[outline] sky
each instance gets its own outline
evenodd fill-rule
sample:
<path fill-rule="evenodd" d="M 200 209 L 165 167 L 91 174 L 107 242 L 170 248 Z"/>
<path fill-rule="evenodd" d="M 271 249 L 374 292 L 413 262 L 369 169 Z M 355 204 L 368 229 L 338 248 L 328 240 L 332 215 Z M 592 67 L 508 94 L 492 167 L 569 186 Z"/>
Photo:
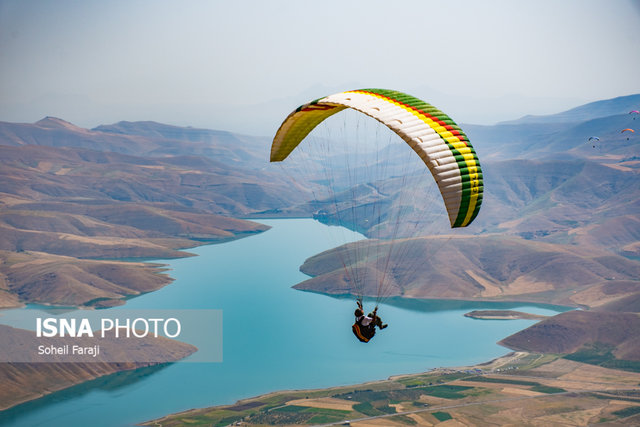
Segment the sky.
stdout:
<path fill-rule="evenodd" d="M 32 123 L 46 116 L 55 116 L 87 128 L 122 121 L 152 120 L 169 124 L 209 128 L 262 136 L 273 134 L 286 115 L 301 103 L 344 90 L 372 87 L 394 89 L 409 93 L 440 108 L 458 123 L 490 124 L 531 114 L 553 114 L 593 101 L 640 93 L 640 0 L 459 0 L 441 1 L 407 0 L 386 1 L 369 0 L 171 1 L 153 0 L 75 1 L 0 0 L 0 121 Z"/>

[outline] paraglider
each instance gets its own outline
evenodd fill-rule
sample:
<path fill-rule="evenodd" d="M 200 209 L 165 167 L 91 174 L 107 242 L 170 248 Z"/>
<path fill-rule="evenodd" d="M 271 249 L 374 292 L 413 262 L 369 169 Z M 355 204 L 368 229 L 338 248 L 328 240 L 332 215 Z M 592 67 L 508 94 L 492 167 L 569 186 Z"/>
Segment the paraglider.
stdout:
<path fill-rule="evenodd" d="M 342 92 L 317 99 L 299 107 L 289 114 L 280 126 L 273 140 L 270 157 L 270 162 L 283 162 L 319 124 L 339 112 L 350 109 L 375 119 L 401 138 L 420 158 L 423 171 L 425 164 L 434 179 L 452 228 L 465 227 L 472 223 L 478 214 L 483 199 L 483 177 L 477 154 L 463 131 L 451 118 L 435 107 L 415 97 L 398 91 L 381 89 L 362 89 Z M 357 316 L 363 315 L 362 302 L 365 286 L 358 277 L 351 277 L 347 274 L 351 294 L 356 296 L 359 309 Z M 376 280 L 382 282 L 388 281 L 393 263 L 390 250 L 381 264 L 387 269 Z M 353 327 L 353 331 L 360 341 L 366 342 L 370 339 L 363 327 L 356 322 Z M 386 287 L 380 282 L 377 287 L 378 303 Z M 331 168 L 328 158 L 336 157 L 333 149 L 328 149 L 326 163 Z M 340 182 L 340 196 L 345 195 L 346 182 Z M 352 166 L 360 170 L 370 168 L 367 163 Z M 362 206 L 352 206 L 351 212 L 357 214 Z M 351 260 L 342 261 L 346 272 L 346 264 L 357 264 Z M 375 221 L 385 216 L 376 211 Z M 403 219 L 401 214 L 393 223 L 400 223 Z M 334 193 L 332 198 L 334 202 L 340 198 Z M 375 318 L 378 307 L 377 303 L 373 314 Z M 335 141 L 329 140 L 326 144 L 330 146 Z M 340 176 L 350 176 L 352 171 Z M 363 219 L 362 224 L 370 220 Z"/>
<path fill-rule="evenodd" d="M 620 132 L 623 133 L 628 132 L 635 133 L 635 131 L 634 130 L 630 128 L 625 128 L 627 129 L 624 129 Z M 628 135 L 626 139 L 629 140 L 629 136 Z"/>
<path fill-rule="evenodd" d="M 592 146 L 594 149 L 596 145 L 597 144 L 595 143 L 600 141 L 600 138 L 596 136 L 592 136 L 588 138 L 588 142 L 592 142 Z"/>
<path fill-rule="evenodd" d="M 637 119 L 636 118 L 636 115 L 640 114 L 640 111 L 636 110 L 633 110 L 628 113 L 632 115 L 633 115 L 633 120 Z"/>
<path fill-rule="evenodd" d="M 378 307 L 375 308 L 373 312 L 365 316 L 363 311 L 362 302 L 358 300 L 357 302 L 358 308 L 354 311 L 355 321 L 352 327 L 352 331 L 359 341 L 367 343 L 374 336 L 376 331 L 375 327 L 377 326 L 380 330 L 385 329 L 388 325 L 383 323 L 379 316 L 377 314 Z"/>

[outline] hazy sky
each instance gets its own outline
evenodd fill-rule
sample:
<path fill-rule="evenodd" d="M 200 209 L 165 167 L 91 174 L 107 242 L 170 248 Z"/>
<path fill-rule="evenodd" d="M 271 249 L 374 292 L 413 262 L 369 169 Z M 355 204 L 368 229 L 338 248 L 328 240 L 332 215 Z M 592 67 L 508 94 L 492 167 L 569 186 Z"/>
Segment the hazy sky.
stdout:
<path fill-rule="evenodd" d="M 640 0 L 598 0 L 476 1 L 373 0 L 167 1 L 70 1 L 0 0 L 0 121 L 34 122 L 50 114 L 87 128 L 123 120 L 151 120 L 265 135 L 276 130 L 282 118 L 300 103 L 338 91 L 366 87 L 391 88 L 408 92 L 436 105 L 461 123 L 480 123 L 519 118 L 525 114 L 556 113 L 590 101 L 640 93 Z"/>

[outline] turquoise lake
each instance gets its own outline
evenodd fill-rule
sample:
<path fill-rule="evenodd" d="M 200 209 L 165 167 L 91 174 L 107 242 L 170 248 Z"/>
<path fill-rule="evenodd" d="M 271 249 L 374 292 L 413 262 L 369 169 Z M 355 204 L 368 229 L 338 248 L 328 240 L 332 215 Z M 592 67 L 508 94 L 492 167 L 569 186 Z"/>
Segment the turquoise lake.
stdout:
<path fill-rule="evenodd" d="M 495 342 L 534 323 L 530 320 L 477 320 L 464 317 L 464 313 L 474 309 L 511 309 L 549 315 L 566 310 L 561 307 L 511 303 L 478 303 L 451 301 L 413 301 L 409 303 L 391 299 L 381 306 L 380 313 L 389 328 L 381 332 L 368 344 L 358 343 L 351 331 L 355 304 L 353 300 L 294 290 L 292 286 L 308 277 L 298 271 L 305 259 L 331 247 L 326 226 L 310 219 L 261 220 L 272 227 L 268 232 L 222 244 L 202 246 L 188 251 L 199 256 L 165 261 L 175 282 L 158 291 L 130 299 L 123 309 L 222 309 L 223 325 L 223 361 L 218 363 L 183 362 L 115 374 L 67 389 L 0 413 L 0 425 L 31 426 L 120 426 L 131 425 L 186 409 L 232 403 L 239 399 L 285 389 L 311 389 L 383 379 L 396 374 L 424 372 L 436 367 L 465 365 L 486 361 L 505 354 L 510 351 Z M 0 323 L 17 325 L 17 319 L 27 311 L 35 316 L 42 311 L 38 306 L 25 309 L 1 311 Z"/>

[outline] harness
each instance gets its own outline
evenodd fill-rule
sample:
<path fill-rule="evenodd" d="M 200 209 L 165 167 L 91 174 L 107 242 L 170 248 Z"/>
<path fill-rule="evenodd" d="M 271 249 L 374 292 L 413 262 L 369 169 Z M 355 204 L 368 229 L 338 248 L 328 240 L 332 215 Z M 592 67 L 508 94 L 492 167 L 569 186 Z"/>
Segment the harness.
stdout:
<path fill-rule="evenodd" d="M 358 339 L 359 341 L 367 343 L 375 334 L 375 322 L 372 321 L 369 325 L 365 326 L 359 322 L 364 318 L 364 315 L 357 318 L 355 323 L 352 326 L 352 330 L 354 334 Z"/>

